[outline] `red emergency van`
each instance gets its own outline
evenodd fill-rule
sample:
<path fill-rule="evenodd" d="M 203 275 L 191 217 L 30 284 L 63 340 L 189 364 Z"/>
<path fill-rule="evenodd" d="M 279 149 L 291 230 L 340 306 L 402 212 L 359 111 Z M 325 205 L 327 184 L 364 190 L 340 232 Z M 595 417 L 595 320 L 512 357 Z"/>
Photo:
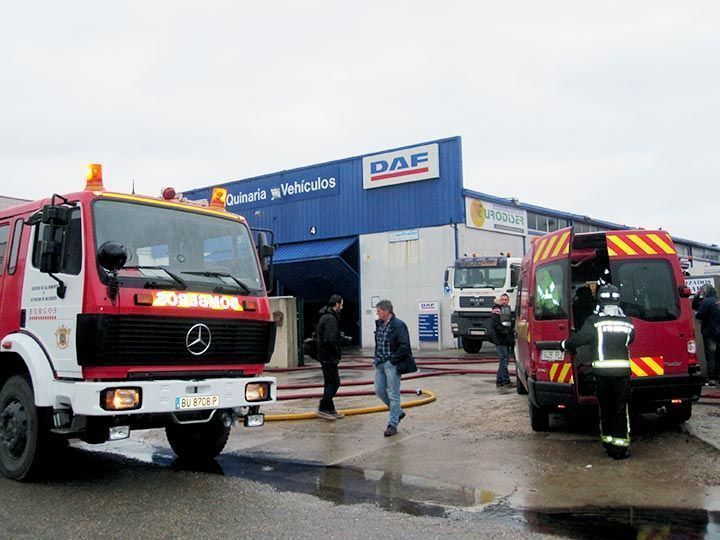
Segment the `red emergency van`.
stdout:
<path fill-rule="evenodd" d="M 0 472 L 11 479 L 28 480 L 41 471 L 56 442 L 75 437 L 93 444 L 128 437 L 131 429 L 165 428 L 170 445 L 180 457 L 205 459 L 217 455 L 225 446 L 231 425 L 239 419 L 248 427 L 264 424 L 259 405 L 275 402 L 275 378 L 261 376 L 274 348 L 275 326 L 270 312 L 261 262 L 273 256 L 265 234 L 253 235 L 244 218 L 224 210 L 225 190 L 216 189 L 209 204 L 192 204 L 167 189 L 161 199 L 104 191 L 100 167 L 91 165 L 86 190 L 5 209 L 0 212 Z"/>
<path fill-rule="evenodd" d="M 522 261 L 516 312 L 516 339 L 515 354 L 519 393 L 528 393 L 531 425 L 535 431 L 546 431 L 549 426 L 549 414 L 584 405 L 595 405 L 594 386 L 582 358 L 559 349 L 559 342 L 568 338 L 573 329 L 579 329 L 594 307 L 594 293 L 599 279 L 616 285 L 621 291 L 621 307 L 634 324 L 636 337 L 630 348 L 632 369 L 630 406 L 633 412 L 664 412 L 678 422 L 690 419 L 693 404 L 700 396 L 701 375 L 697 360 L 691 308 L 689 300 L 690 290 L 686 287 L 677 252 L 671 237 L 666 231 L 634 230 L 609 231 L 575 234 L 570 227 L 536 239 Z"/>

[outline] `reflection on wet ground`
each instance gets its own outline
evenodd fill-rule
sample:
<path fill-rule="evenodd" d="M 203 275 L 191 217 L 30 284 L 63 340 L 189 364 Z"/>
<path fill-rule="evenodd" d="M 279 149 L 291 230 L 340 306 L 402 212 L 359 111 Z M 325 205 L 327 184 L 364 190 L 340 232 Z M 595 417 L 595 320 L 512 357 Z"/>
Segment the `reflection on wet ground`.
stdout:
<path fill-rule="evenodd" d="M 253 458 L 237 454 L 225 454 L 204 464 L 188 463 L 176 458 L 170 450 L 128 442 L 120 456 L 88 448 L 70 448 L 63 452 L 64 471 L 54 480 L 63 482 L 79 480 L 95 482 L 112 477 L 121 460 L 123 468 L 160 466 L 181 473 L 189 471 L 246 479 L 269 485 L 278 490 L 309 494 L 338 505 L 365 503 L 374 504 L 385 510 L 417 516 L 447 517 L 472 520 L 490 519 L 496 522 L 506 522 L 509 529 L 591 540 L 610 538 L 665 539 L 687 539 L 720 538 L 720 513 L 703 510 L 660 508 L 597 508 L 519 509 L 510 507 L 492 492 L 472 487 L 444 483 L 417 476 L 399 474 L 378 470 L 365 470 L 317 464 Z"/>

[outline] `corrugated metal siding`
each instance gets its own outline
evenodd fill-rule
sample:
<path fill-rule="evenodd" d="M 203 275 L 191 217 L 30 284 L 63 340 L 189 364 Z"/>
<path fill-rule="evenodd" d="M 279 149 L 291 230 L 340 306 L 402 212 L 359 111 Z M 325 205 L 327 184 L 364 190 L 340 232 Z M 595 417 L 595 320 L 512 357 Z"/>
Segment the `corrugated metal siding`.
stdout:
<path fill-rule="evenodd" d="M 300 178 L 312 180 L 320 176 L 337 174 L 337 194 L 287 202 L 256 201 L 239 210 L 252 226 L 272 229 L 275 233 L 275 241 L 281 244 L 395 230 L 409 229 L 464 222 L 464 211 L 461 145 L 460 137 L 410 145 L 404 148 L 436 143 L 439 147 L 440 178 L 366 190 L 363 189 L 362 156 L 282 172 L 223 185 L 233 192 L 251 193 L 259 188 L 268 189 L 282 181 Z M 190 199 L 209 198 L 210 187 L 184 193 Z M 392 149 L 374 153 L 383 153 L 400 149 Z"/>
<path fill-rule="evenodd" d="M 340 257 L 344 251 L 348 249 L 357 239 L 353 237 L 338 239 L 322 240 L 292 244 L 281 245 L 276 252 L 273 258 L 274 264 L 280 264 L 303 260 L 307 260 L 334 257 Z"/>

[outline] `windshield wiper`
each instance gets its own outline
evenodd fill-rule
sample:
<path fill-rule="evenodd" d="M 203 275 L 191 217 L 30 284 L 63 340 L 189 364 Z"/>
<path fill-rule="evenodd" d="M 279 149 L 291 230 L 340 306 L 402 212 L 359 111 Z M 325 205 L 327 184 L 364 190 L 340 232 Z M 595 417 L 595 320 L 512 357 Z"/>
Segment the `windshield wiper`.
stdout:
<path fill-rule="evenodd" d="M 224 277 L 229 278 L 235 282 L 246 294 L 250 294 L 251 290 L 245 283 L 231 274 L 224 272 L 202 271 L 184 271 L 181 273 L 186 274 L 197 275 L 202 276 L 218 278 L 218 279 Z"/>
<path fill-rule="evenodd" d="M 128 269 L 145 270 L 143 269 L 156 270 L 160 270 L 166 273 L 172 280 L 178 284 L 181 290 L 187 290 L 187 283 L 180 277 L 176 274 L 163 267 L 159 266 L 149 266 L 137 265 L 135 266 L 124 266 L 122 270 Z M 156 281 L 146 281 L 145 288 L 154 288 L 159 285 Z"/>

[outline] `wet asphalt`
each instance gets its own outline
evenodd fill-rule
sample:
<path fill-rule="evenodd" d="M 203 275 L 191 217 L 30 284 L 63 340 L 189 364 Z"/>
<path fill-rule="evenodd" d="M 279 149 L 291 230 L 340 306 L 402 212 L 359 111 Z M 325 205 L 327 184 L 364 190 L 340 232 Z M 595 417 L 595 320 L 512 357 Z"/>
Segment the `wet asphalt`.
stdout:
<path fill-rule="evenodd" d="M 720 538 L 720 470 L 718 452 L 720 406 L 703 399 L 687 426 L 672 426 L 656 415 L 643 415 L 633 427 L 632 458 L 621 462 L 609 461 L 598 442 L 593 414 L 574 417 L 553 416 L 549 433 L 532 433 L 527 417 L 527 398 L 509 390 L 497 390 L 490 375 L 457 375 L 405 381 L 402 389 L 429 388 L 439 396 L 435 403 L 409 409 L 396 437 L 382 437 L 387 413 L 352 416 L 333 422 L 322 420 L 270 422 L 260 429 L 234 428 L 227 449 L 217 460 L 198 466 L 177 461 L 159 430 L 134 433 L 130 440 L 96 446 L 76 442 L 57 456 L 51 475 L 43 482 L 27 485 L 0 479 L 0 538 L 124 537 L 129 534 L 155 538 L 296 537 L 366 538 L 375 534 L 390 538 L 479 537 L 649 538 L 661 534 L 682 538 Z M 321 381 L 319 369 L 277 375 L 281 385 Z M 316 408 L 315 398 L 279 402 L 272 412 L 304 412 Z M 338 399 L 338 408 L 378 404 L 372 395 Z M 342 369 L 341 376 L 349 382 L 372 379 L 371 369 Z"/>

